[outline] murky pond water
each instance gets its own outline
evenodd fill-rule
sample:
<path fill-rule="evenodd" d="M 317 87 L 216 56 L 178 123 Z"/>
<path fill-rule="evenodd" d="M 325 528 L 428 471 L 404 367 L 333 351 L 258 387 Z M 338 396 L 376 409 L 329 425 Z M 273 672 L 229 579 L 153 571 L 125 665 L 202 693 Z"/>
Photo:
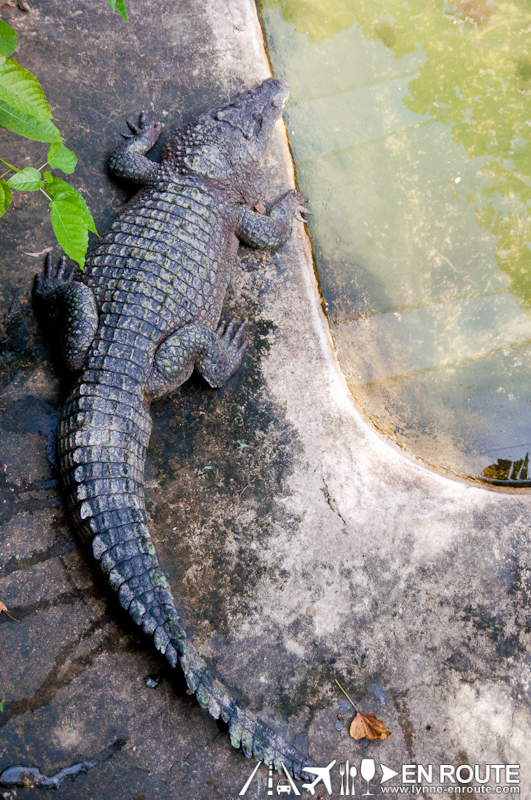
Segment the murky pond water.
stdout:
<path fill-rule="evenodd" d="M 353 393 L 378 428 L 427 462 L 458 474 L 526 485 L 528 452 L 531 448 L 531 214 L 531 20 L 528 1 L 461 0 L 455 2 L 416 0 L 262 0 L 262 11 L 274 73 L 290 81 L 291 90 L 286 119 L 301 188 L 311 199 L 311 231 L 321 283 L 341 364 Z"/>

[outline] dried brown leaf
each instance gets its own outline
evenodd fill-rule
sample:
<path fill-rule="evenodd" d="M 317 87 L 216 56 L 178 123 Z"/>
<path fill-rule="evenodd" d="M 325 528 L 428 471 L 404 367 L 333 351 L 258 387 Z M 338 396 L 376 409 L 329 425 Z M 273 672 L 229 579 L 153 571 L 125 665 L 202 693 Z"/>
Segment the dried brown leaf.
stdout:
<path fill-rule="evenodd" d="M 363 713 L 358 711 L 350 727 L 350 736 L 357 740 L 364 738 L 371 740 L 385 740 L 391 738 L 391 733 L 387 731 L 382 721 L 376 718 L 373 713 Z"/>

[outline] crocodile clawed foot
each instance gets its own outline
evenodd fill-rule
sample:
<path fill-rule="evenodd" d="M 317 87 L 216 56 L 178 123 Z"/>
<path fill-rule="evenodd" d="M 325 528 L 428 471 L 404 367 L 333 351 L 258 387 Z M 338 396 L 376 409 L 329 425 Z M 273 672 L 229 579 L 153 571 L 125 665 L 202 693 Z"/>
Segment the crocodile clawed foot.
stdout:
<path fill-rule="evenodd" d="M 121 134 L 124 139 L 129 140 L 136 138 L 143 139 L 153 143 L 157 140 L 165 124 L 148 116 L 145 111 L 142 111 L 139 116 L 139 122 L 137 126 L 128 120 L 126 122 L 132 134 Z"/>
<path fill-rule="evenodd" d="M 126 119 L 126 123 L 134 135 L 138 135 L 140 128 Z M 140 127 L 142 126 L 143 116 L 143 114 L 141 114 L 139 119 Z"/>
<path fill-rule="evenodd" d="M 67 264 L 66 256 L 62 255 L 59 260 L 55 273 L 55 281 L 62 284 L 71 282 L 73 274 L 73 267 Z M 51 253 L 48 253 L 46 268 L 47 278 L 49 274 L 53 280 L 53 269 Z"/>
<path fill-rule="evenodd" d="M 45 296 L 64 285 L 72 282 L 74 271 L 72 266 L 68 265 L 65 255 L 62 255 L 56 267 L 53 263 L 52 254 L 50 251 L 47 255 L 43 272 L 36 275 L 35 282 L 35 290 L 38 295 Z"/>
<path fill-rule="evenodd" d="M 243 335 L 247 324 L 247 320 L 238 326 L 233 318 L 227 325 L 222 321 L 216 331 L 218 338 L 209 352 L 205 354 L 198 364 L 199 370 L 210 385 L 215 388 L 222 386 L 239 368 L 244 354 L 249 342 Z"/>
<path fill-rule="evenodd" d="M 225 322 L 221 322 L 217 329 L 217 333 L 223 343 L 229 348 L 236 351 L 239 354 L 243 355 L 248 346 L 249 342 L 246 338 L 242 340 L 243 335 L 249 320 L 246 320 L 233 332 L 236 325 L 236 320 L 232 319 L 227 326 Z"/>
<path fill-rule="evenodd" d="M 295 219 L 306 224 L 308 221 L 301 215 L 304 214 L 312 215 L 312 212 L 304 207 L 305 206 L 299 206 L 294 215 Z"/>
<path fill-rule="evenodd" d="M 297 193 L 298 197 L 299 204 L 294 214 L 294 218 L 306 224 L 307 220 L 301 214 L 313 215 L 311 211 L 304 206 L 311 201 L 301 193 Z"/>

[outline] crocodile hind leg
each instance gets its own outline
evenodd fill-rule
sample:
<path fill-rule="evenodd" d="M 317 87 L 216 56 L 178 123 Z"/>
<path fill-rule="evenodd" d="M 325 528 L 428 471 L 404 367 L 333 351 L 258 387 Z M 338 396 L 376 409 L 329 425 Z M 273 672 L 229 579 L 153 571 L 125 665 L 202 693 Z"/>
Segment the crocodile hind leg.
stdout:
<path fill-rule="evenodd" d="M 138 127 L 129 123 L 128 124 L 133 134 L 132 136 L 124 136 L 126 142 L 119 146 L 109 157 L 108 166 L 110 171 L 116 176 L 130 181 L 137 184 L 143 184 L 154 169 L 159 168 L 158 164 L 145 157 L 145 155 L 155 144 L 163 127 L 163 123 L 150 119 L 142 112 L 140 116 Z"/>
<path fill-rule="evenodd" d="M 66 259 L 63 255 L 56 268 L 53 266 L 51 252 L 47 257 L 44 271 L 36 276 L 33 292 L 34 303 L 38 313 L 45 318 L 50 325 L 58 329 L 62 355 L 70 370 L 80 369 L 97 330 L 98 324 L 98 314 L 94 296 L 90 288 L 83 283 L 73 280 L 73 269 L 66 264 Z"/>
<path fill-rule="evenodd" d="M 212 387 L 216 388 L 221 386 L 238 370 L 244 353 L 248 345 L 248 340 L 243 338 L 246 322 L 235 329 L 237 323 L 233 320 L 226 326 L 222 322 L 215 333 L 203 325 L 187 325 L 167 337 L 160 345 L 155 355 L 154 366 L 147 383 L 147 393 L 152 398 L 160 397 L 174 390 L 190 377 L 195 367 Z"/>

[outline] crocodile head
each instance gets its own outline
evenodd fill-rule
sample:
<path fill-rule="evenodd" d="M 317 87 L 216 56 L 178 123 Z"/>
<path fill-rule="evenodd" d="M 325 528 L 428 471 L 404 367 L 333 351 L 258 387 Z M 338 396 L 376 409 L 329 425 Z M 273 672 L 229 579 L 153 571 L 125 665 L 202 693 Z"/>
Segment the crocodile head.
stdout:
<path fill-rule="evenodd" d="M 260 85 L 238 97 L 230 103 L 225 104 L 205 115 L 210 116 L 217 121 L 223 123 L 222 127 L 217 128 L 219 135 L 224 139 L 228 139 L 229 149 L 238 149 L 243 144 L 246 149 L 256 149 L 261 155 L 268 145 L 274 125 L 281 116 L 287 99 L 289 95 L 289 88 L 287 82 L 272 78 L 265 81 Z M 244 141 L 238 141 L 242 136 Z"/>
<path fill-rule="evenodd" d="M 234 100 L 204 114 L 196 122 L 176 131 L 167 143 L 163 158 L 168 159 L 172 167 L 180 172 L 193 173 L 232 188 L 246 195 L 253 196 L 261 182 L 261 164 L 275 124 L 281 117 L 289 92 L 288 83 L 271 77 L 257 87 L 241 95 Z"/>

